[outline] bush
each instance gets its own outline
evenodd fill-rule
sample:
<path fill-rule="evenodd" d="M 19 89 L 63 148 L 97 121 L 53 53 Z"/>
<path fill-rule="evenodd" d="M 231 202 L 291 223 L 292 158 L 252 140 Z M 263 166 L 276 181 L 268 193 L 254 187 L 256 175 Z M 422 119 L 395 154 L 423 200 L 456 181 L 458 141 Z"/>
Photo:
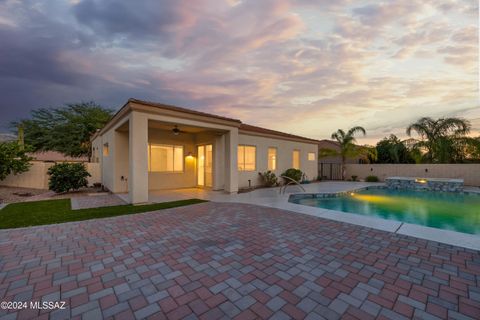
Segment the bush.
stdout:
<path fill-rule="evenodd" d="M 57 193 L 67 192 L 71 190 L 77 190 L 83 187 L 87 187 L 88 185 L 87 177 L 91 176 L 87 171 L 84 165 L 80 163 L 58 163 L 48 169 L 48 173 L 50 176 L 49 185 L 49 189 Z"/>
<path fill-rule="evenodd" d="M 298 169 L 290 168 L 291 169 L 287 169 L 282 175 L 292 179 L 298 182 L 302 181 L 303 173 L 302 171 Z"/>
<path fill-rule="evenodd" d="M 353 181 L 357 181 L 358 176 L 357 175 L 353 175 L 351 176 L 352 180 Z"/>
<path fill-rule="evenodd" d="M 379 180 L 377 176 L 371 175 L 369 176 L 367 176 L 365 180 L 367 182 L 378 182 Z"/>
<path fill-rule="evenodd" d="M 5 179 L 8 175 L 13 174 L 19 174 L 28 171 L 31 165 L 30 161 L 33 159 L 27 155 L 25 148 L 16 142 L 2 142 L 0 145 L 0 181 Z"/>
<path fill-rule="evenodd" d="M 276 175 L 271 171 L 269 170 L 263 173 L 259 172 L 259 174 L 263 181 L 265 186 L 270 187 L 277 186 L 278 184 L 278 179 Z"/>

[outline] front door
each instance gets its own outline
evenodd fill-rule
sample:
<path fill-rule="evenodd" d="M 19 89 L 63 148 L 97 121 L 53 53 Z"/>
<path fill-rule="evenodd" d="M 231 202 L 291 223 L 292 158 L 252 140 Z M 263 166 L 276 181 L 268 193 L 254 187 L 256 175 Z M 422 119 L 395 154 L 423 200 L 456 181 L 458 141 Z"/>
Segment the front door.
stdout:
<path fill-rule="evenodd" d="M 197 147 L 198 162 L 197 163 L 197 182 L 198 186 L 212 187 L 213 173 L 213 149 L 212 145 L 201 145 Z"/>

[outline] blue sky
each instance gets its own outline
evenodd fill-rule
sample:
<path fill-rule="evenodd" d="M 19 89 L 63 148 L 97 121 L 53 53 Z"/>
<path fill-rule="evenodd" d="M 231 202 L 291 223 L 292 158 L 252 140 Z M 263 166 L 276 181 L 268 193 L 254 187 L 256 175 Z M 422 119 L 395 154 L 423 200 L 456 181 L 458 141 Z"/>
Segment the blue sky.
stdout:
<path fill-rule="evenodd" d="M 146 1 L 106 0 L 34 1 L 0 0 L 0 92 L 2 96 L 0 125 L 4 130 L 8 122 L 27 116 L 31 109 L 92 100 L 109 107 L 118 108 L 130 97 L 178 105 L 238 118 L 247 123 L 320 139 L 329 137 L 335 129 L 361 125 L 367 129 L 368 136 L 359 142 L 371 143 L 393 132 L 404 137 L 404 128 L 419 117 L 463 116 L 472 122 L 475 134 L 480 134 L 480 115 L 478 77 L 478 2 L 457 0 L 366 1 L 252 0 L 184 0 Z"/>

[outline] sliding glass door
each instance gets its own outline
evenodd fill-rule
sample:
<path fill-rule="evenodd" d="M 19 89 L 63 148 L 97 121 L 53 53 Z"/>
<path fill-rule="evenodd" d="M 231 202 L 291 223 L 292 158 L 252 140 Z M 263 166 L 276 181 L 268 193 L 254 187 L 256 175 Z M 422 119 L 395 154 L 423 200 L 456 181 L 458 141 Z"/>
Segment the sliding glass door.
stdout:
<path fill-rule="evenodd" d="M 198 158 L 197 165 L 197 182 L 198 186 L 212 187 L 213 175 L 213 149 L 212 145 L 201 145 L 197 147 L 197 154 Z"/>

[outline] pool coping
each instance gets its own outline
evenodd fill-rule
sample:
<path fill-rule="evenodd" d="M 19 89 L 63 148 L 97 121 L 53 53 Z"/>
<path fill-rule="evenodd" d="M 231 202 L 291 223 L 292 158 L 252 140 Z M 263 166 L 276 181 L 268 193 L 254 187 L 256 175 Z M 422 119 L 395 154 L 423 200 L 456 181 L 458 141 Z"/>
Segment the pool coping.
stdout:
<path fill-rule="evenodd" d="M 287 199 L 288 205 L 281 208 L 296 212 L 346 223 L 368 227 L 379 230 L 415 237 L 421 239 L 433 241 L 475 250 L 480 250 L 480 236 L 461 232 L 430 227 L 404 222 L 376 217 L 363 216 L 359 214 L 340 211 L 314 207 L 310 206 L 292 203 L 288 201 L 291 197 L 303 195 L 315 195 L 322 194 L 328 197 L 336 197 L 361 190 L 372 188 L 378 188 L 383 186 L 373 186 L 369 187 L 363 187 L 339 192 L 325 193 L 291 193 Z M 469 194 L 480 194 L 479 192 L 463 191 Z"/>

